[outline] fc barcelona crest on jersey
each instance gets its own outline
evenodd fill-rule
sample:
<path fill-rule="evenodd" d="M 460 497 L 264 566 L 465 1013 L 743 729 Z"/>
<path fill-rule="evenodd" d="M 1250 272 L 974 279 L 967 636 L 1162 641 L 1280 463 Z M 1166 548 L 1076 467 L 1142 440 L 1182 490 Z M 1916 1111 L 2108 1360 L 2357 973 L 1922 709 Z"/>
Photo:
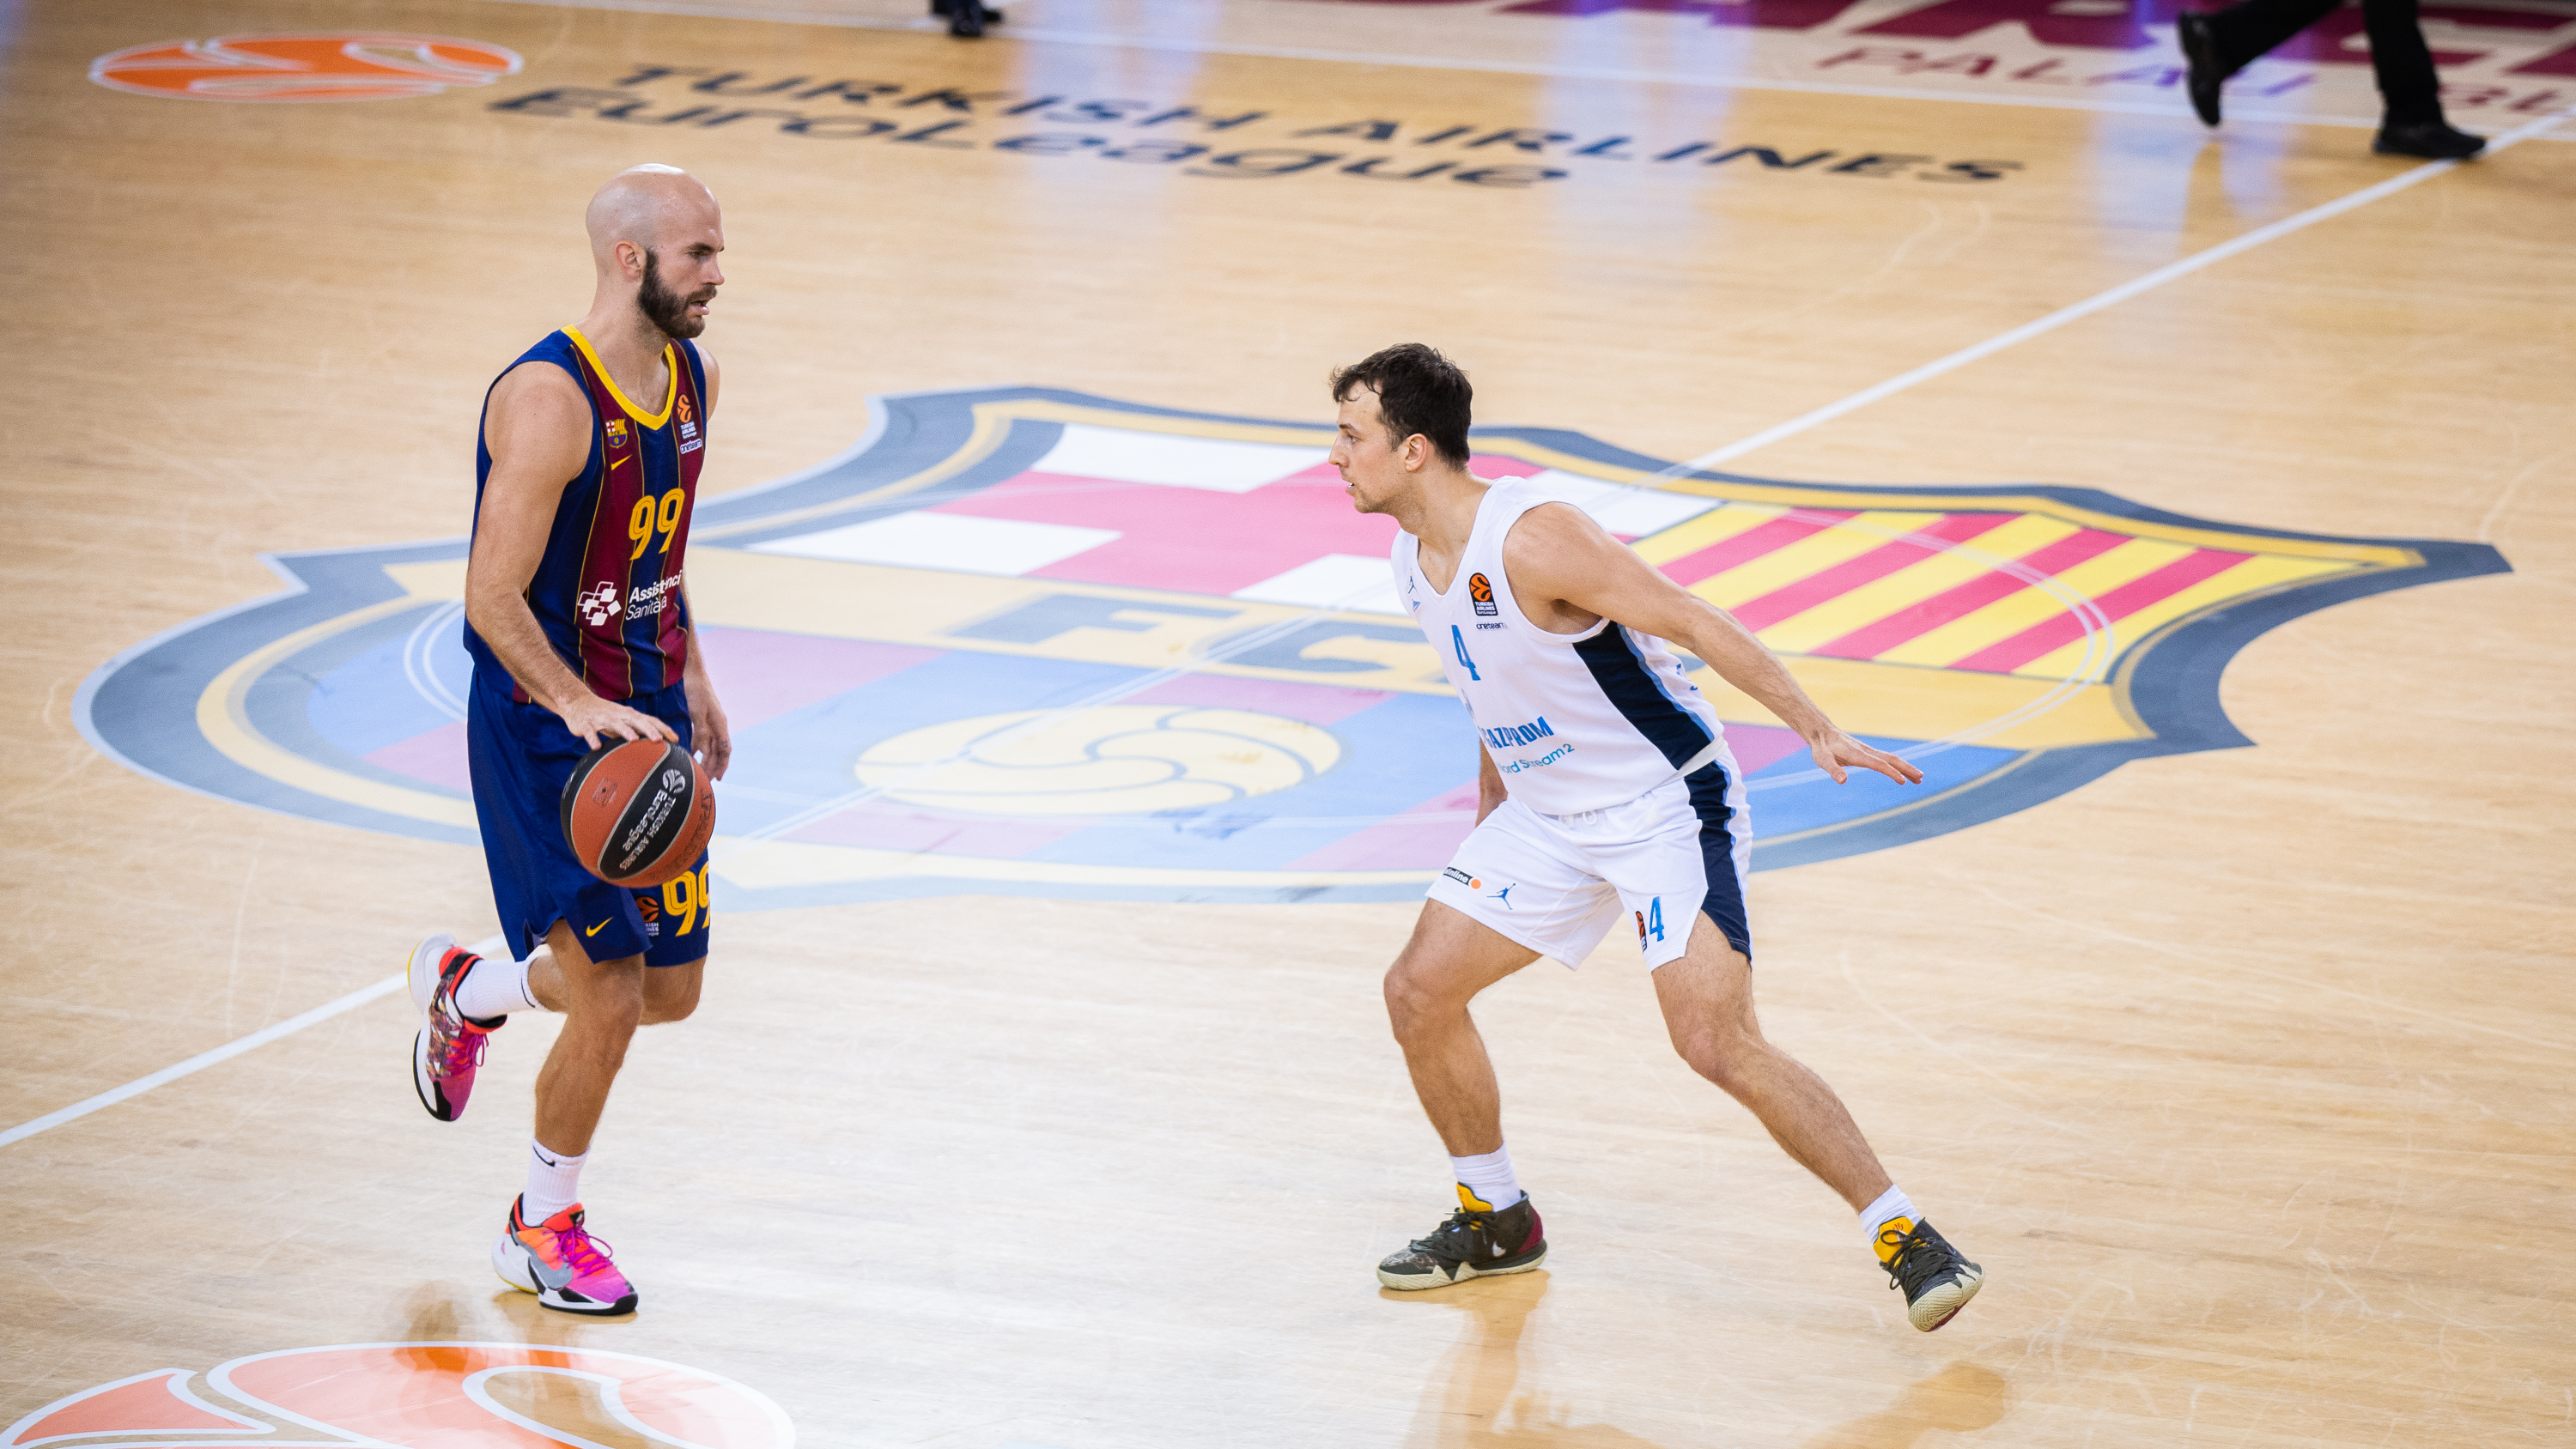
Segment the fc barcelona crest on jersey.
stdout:
<path fill-rule="evenodd" d="M 808 473 L 699 505 L 687 568 L 708 662 L 737 731 L 713 869 L 734 909 L 975 891 L 1172 900 L 1371 900 L 1418 896 L 1471 825 L 1477 741 L 1388 571 L 1391 520 L 1355 515 L 1326 459 L 1331 423 L 1216 417 L 1028 388 L 890 397 L 851 451 Z M 1864 774 L 1837 788 L 1812 769 L 1795 737 L 1703 670 L 1749 785 L 1758 866 L 1784 866 L 1890 847 L 2041 804 L 2134 758 L 2247 744 L 2219 708 L 2217 678 L 2238 647 L 2294 615 L 2381 590 L 2506 569 L 2485 545 L 2261 530 L 2170 515 L 2101 492 L 2034 485 L 1919 487 L 1804 484 L 1714 473 L 1639 489 L 1664 463 L 1565 430 L 1493 428 L 1475 434 L 1479 474 L 1540 477 L 1676 579 L 1754 628 L 1847 729 L 1916 761 L 1928 782 L 1910 789 Z M 96 671 L 78 697 L 82 728 L 117 760 L 183 787 L 305 817 L 468 844 L 474 837 L 461 724 L 470 665 L 459 643 L 466 544 L 462 541 L 276 556 L 290 591 L 142 644 Z"/>

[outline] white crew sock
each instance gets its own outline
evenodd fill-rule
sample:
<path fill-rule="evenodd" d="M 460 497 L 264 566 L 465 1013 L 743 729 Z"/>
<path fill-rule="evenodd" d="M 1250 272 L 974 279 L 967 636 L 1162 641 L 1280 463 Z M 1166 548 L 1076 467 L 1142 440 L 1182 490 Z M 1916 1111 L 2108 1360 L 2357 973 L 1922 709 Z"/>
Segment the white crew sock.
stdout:
<path fill-rule="evenodd" d="M 1465 1189 L 1479 1201 L 1466 1205 L 1473 1207 L 1507 1208 L 1518 1202 L 1525 1194 L 1517 1181 L 1506 1144 L 1487 1154 L 1450 1157 L 1455 1181 Z"/>
<path fill-rule="evenodd" d="M 535 1225 L 578 1203 L 578 1181 L 588 1153 L 574 1156 L 557 1153 L 533 1139 L 526 1186 L 521 1201 L 521 1218 L 526 1224 Z"/>
<path fill-rule="evenodd" d="M 1860 1220 L 1874 1252 L 1880 1250 L 1879 1234 L 1890 1222 L 1899 1219 L 1906 1220 L 1908 1228 L 1920 1221 L 1918 1210 L 1901 1188 L 1892 1186 L 1860 1212 Z M 1887 1254 L 1880 1252 L 1882 1259 Z"/>
<path fill-rule="evenodd" d="M 459 1013 L 480 1023 L 538 1006 L 529 985 L 530 962 L 514 961 L 505 956 L 479 958 L 455 987 L 453 999 Z"/>

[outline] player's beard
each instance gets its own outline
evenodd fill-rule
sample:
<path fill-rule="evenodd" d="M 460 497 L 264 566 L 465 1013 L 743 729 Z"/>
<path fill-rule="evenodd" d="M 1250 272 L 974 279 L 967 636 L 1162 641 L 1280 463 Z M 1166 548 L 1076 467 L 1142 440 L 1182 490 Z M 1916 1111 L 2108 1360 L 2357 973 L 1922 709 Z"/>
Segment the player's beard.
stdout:
<path fill-rule="evenodd" d="M 694 338 L 704 331 L 705 317 L 691 315 L 688 309 L 692 304 L 712 301 L 716 290 L 712 285 L 689 297 L 680 296 L 666 287 L 659 276 L 657 255 L 649 250 L 636 300 L 639 308 L 650 322 L 668 337 L 685 339 Z"/>

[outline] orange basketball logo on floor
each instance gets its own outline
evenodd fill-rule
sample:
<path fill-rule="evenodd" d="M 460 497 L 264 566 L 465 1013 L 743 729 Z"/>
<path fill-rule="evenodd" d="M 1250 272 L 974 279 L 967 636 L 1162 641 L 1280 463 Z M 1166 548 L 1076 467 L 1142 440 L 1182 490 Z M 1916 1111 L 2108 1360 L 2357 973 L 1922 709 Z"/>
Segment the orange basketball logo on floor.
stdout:
<path fill-rule="evenodd" d="M 97 84 L 138 94 L 240 102 L 319 102 L 408 98 L 436 95 L 452 87 L 486 85 L 523 69 L 523 57 L 505 48 L 469 39 L 361 31 L 225 36 L 207 40 L 165 41 L 116 51 L 94 60 L 88 75 Z"/>
<path fill-rule="evenodd" d="M 209 1398 L 193 1389 L 186 1369 L 160 1369 L 84 1390 L 35 1409 L 0 1433 L 0 1449 L 29 1449 L 36 1444 L 111 1449 L 138 1435 L 291 1435 L 289 1443 L 427 1446 L 545 1446 L 655 1443 L 692 1449 L 793 1449 L 795 1430 L 777 1405 L 754 1389 L 718 1374 L 629 1353 L 490 1342 L 363 1343 L 285 1350 L 233 1359 L 204 1376 Z M 157 1440 L 165 1449 L 191 1449 L 200 1439 Z"/>

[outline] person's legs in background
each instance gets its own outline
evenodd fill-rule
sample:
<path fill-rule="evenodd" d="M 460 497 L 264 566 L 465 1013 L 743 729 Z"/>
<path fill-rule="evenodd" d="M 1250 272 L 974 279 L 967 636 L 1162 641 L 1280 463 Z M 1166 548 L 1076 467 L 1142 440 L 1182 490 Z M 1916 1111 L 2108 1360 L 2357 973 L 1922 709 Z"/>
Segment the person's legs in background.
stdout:
<path fill-rule="evenodd" d="M 2473 155 L 2484 146 L 2483 139 L 2448 127 L 2439 104 L 2439 79 L 2422 33 L 2415 0 L 2361 0 L 2384 115 L 2373 149 L 2381 153 L 2453 160 Z M 2220 90 L 2225 80 L 2338 7 L 2342 0 L 2249 0 L 2206 15 L 2187 12 L 2177 17 L 2177 39 L 2187 61 L 2187 90 L 2197 115 L 2210 127 L 2221 123 Z"/>
<path fill-rule="evenodd" d="M 2417 0 L 2361 0 L 2377 85 L 2383 99 L 2383 120 L 2372 149 L 2380 153 L 2440 159 L 2465 159 L 2485 146 L 2485 139 L 2449 127 L 2440 104 L 2438 74 L 2420 26 Z"/>

